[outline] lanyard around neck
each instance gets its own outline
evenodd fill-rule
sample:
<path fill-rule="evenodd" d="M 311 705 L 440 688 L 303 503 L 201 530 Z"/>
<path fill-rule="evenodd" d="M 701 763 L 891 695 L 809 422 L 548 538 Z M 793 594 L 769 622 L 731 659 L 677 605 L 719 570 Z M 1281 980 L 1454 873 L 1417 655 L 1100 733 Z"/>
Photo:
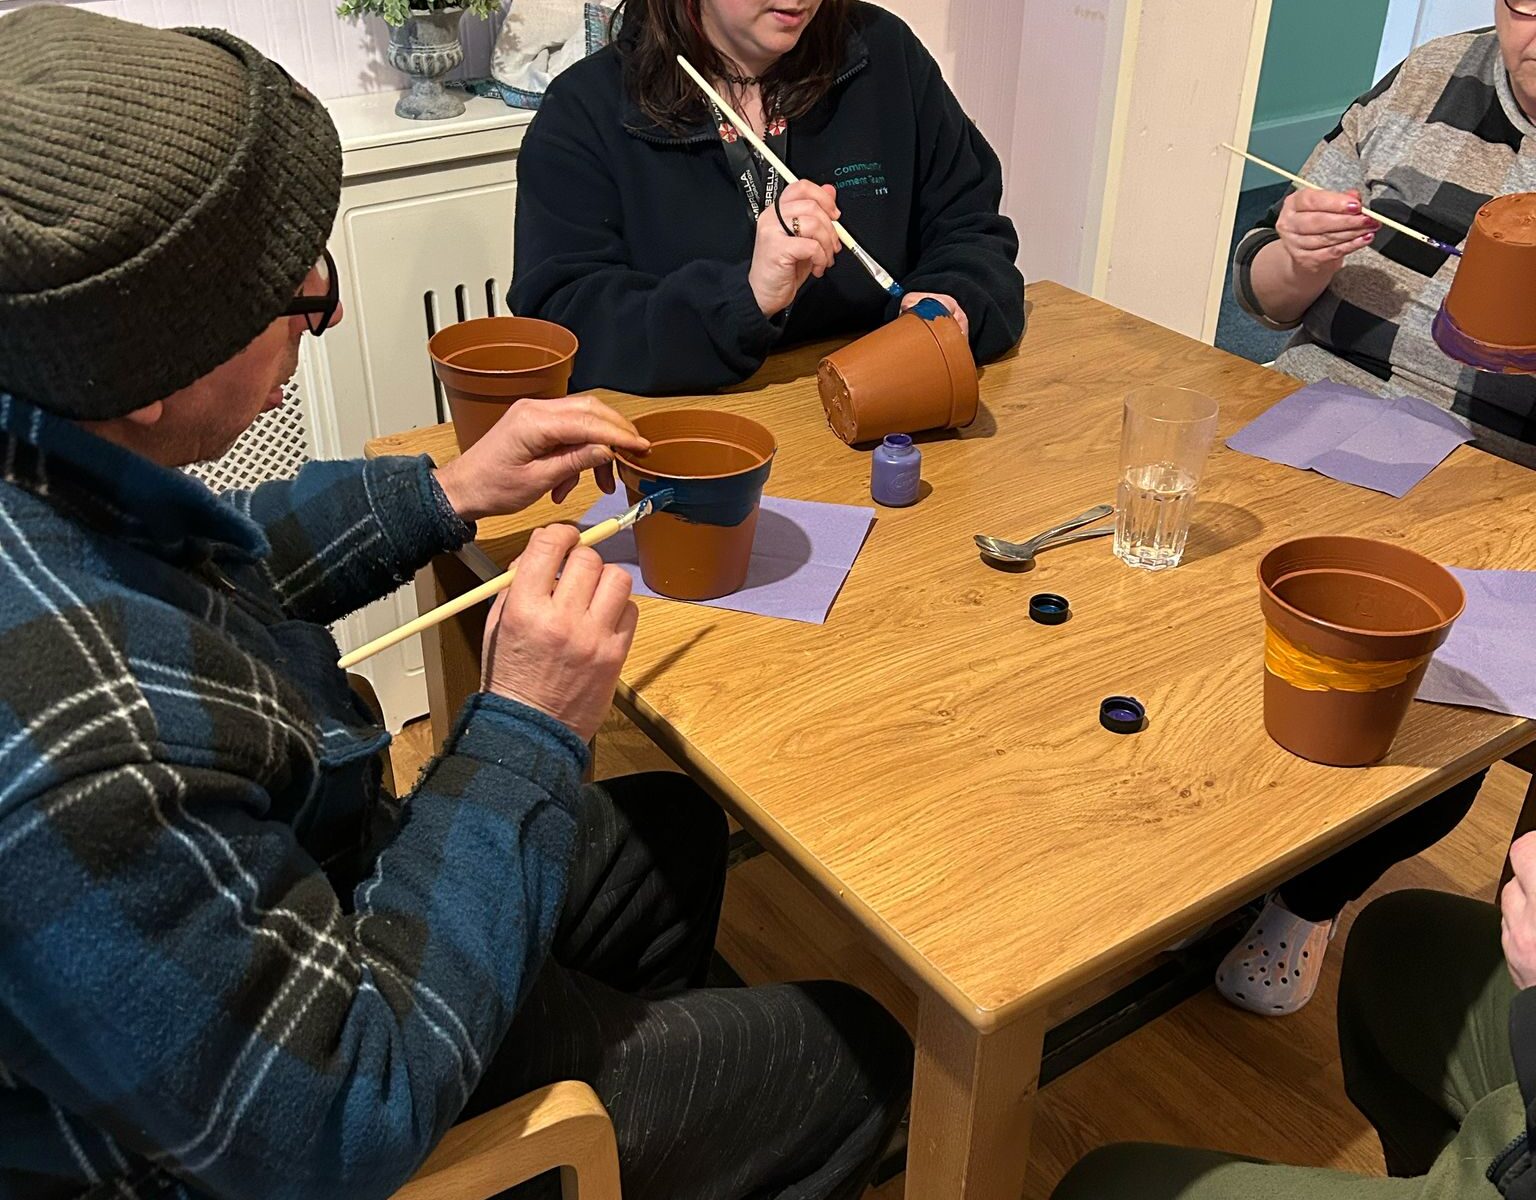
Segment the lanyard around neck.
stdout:
<path fill-rule="evenodd" d="M 767 208 L 773 206 L 782 185 L 780 178 L 751 148 L 716 105 L 710 105 L 730 168 L 746 200 L 752 219 L 755 223 Z M 781 160 L 787 157 L 788 123 L 783 117 L 774 117 L 770 121 L 763 139 Z"/>

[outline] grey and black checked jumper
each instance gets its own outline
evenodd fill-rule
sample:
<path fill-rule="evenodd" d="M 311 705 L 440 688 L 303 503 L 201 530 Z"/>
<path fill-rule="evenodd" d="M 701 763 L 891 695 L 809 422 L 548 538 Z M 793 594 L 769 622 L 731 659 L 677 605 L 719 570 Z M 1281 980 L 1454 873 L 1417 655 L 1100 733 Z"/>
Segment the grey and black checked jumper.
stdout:
<path fill-rule="evenodd" d="M 1478 209 L 1494 196 L 1536 190 L 1536 126 L 1515 100 L 1495 32 L 1486 30 L 1443 38 L 1424 45 L 1347 110 L 1337 128 L 1313 152 L 1300 174 L 1327 190 L 1358 190 L 1367 206 L 1453 246 L 1464 242 Z M 1536 378 L 1480 374 L 1448 358 L 1433 341 L 1430 325 L 1453 280 L 1457 259 L 1384 227 L 1370 246 L 1351 255 L 1322 296 L 1305 313 L 1293 340 L 1277 361 L 1279 369 L 1309 382 L 1328 378 L 1383 395 L 1414 394 L 1465 419 L 1482 449 L 1536 467 Z M 1292 328 L 1265 317 L 1249 281 L 1253 258 L 1275 239 L 1279 205 L 1240 243 L 1234 259 L 1234 288 L 1242 307 L 1273 328 Z"/>

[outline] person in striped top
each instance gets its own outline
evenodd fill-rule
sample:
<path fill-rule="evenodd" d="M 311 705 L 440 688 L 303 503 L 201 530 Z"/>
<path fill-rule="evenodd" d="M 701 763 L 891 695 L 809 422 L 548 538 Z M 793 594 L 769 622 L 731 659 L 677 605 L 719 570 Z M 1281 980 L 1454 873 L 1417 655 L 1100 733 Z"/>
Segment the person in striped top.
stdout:
<path fill-rule="evenodd" d="M 1479 208 L 1495 196 L 1536 190 L 1536 63 L 1528 44 L 1534 21 L 1524 0 L 1496 0 L 1498 27 L 1445 37 L 1422 46 L 1354 104 L 1312 154 L 1300 174 L 1325 190 L 1293 190 L 1241 241 L 1234 258 L 1234 289 L 1244 310 L 1270 328 L 1297 330 L 1275 366 L 1307 382 L 1330 379 L 1383 395 L 1417 394 L 1465 420 L 1481 449 L 1536 467 L 1536 377 L 1485 375 L 1447 357 L 1432 340 L 1431 323 L 1449 289 L 1459 260 L 1376 222 L 1361 210 L 1367 207 L 1453 246 L 1464 242 Z"/>
<path fill-rule="evenodd" d="M 1492 0 L 1496 26 L 1430 41 L 1357 100 L 1312 154 L 1300 174 L 1327 190 L 1293 190 L 1240 242 L 1234 257 L 1234 289 L 1242 306 L 1265 325 L 1297 331 L 1275 366 L 1307 382 L 1330 379 L 1385 396 L 1413 393 L 1462 418 L 1483 450 L 1536 468 L 1536 377 L 1484 374 L 1449 358 L 1433 340 L 1431 325 L 1450 287 L 1459 259 L 1377 223 L 1362 210 L 1371 209 L 1452 246 L 1464 242 L 1478 210 L 1492 197 L 1536 189 L 1536 0 Z M 1427 848 L 1455 827 L 1471 806 L 1485 773 L 1479 773 L 1285 885 L 1269 898 L 1257 922 L 1217 971 L 1218 990 L 1239 1007 L 1270 1017 L 1292 1013 L 1310 1001 L 1341 909 L 1369 889 L 1390 866 Z"/>

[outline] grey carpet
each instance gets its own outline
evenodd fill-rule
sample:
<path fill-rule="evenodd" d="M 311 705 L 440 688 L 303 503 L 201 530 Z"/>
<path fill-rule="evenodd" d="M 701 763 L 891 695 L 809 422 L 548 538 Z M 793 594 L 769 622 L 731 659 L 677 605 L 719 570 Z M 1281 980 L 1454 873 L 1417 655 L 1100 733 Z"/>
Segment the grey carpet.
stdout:
<path fill-rule="evenodd" d="M 1241 310 L 1233 296 L 1229 284 L 1224 295 L 1216 339 L 1217 347 L 1258 363 L 1269 363 L 1279 354 L 1290 337 L 1289 333 L 1272 331 L 1260 325 Z M 1230 248 L 1235 251 L 1237 243 L 1289 189 L 1290 184 L 1280 183 L 1272 186 L 1245 191 L 1241 195 Z M 1230 253 L 1227 273 L 1230 279 Z"/>

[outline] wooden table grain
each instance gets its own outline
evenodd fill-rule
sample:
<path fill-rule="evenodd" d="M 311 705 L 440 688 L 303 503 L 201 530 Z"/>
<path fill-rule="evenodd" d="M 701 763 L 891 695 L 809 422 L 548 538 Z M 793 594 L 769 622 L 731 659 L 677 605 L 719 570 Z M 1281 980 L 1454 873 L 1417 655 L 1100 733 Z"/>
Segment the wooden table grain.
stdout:
<path fill-rule="evenodd" d="M 976 531 L 1018 539 L 1114 496 L 1122 397 L 1149 382 L 1193 387 L 1219 399 L 1223 438 L 1298 386 L 1294 381 L 1050 283 L 1035 285 L 1027 337 L 1013 357 L 984 369 L 980 419 L 962 434 L 921 437 L 926 496 L 912 509 L 882 511 L 826 623 L 818 626 L 646 599 L 617 703 L 824 899 L 852 917 L 921 997 L 907 1194 L 925 1200 L 1014 1200 L 1020 1194 L 1047 1007 L 1056 999 L 1136 962 L 1536 737 L 1536 724 L 1486 712 L 1415 703 L 1388 760 L 1372 769 L 1329 769 L 1292 757 L 1269 740 L 1261 723 L 1262 635 L 1255 567 L 1266 549 L 1295 535 L 1345 533 L 1384 538 L 1461 567 L 1536 569 L 1536 474 L 1464 446 L 1402 501 L 1216 447 L 1210 460 L 1183 566 L 1157 575 L 1123 567 L 1104 540 L 1046 552 L 1028 574 L 988 567 L 970 543 Z M 768 491 L 779 496 L 868 505 L 869 453 L 844 446 L 826 428 L 813 377 L 822 346 L 781 354 L 742 387 L 703 401 L 765 422 L 781 443 Z M 450 595 L 514 557 L 533 526 L 578 515 L 597 495 L 589 482 L 559 511 L 546 502 L 516 517 L 484 522 L 477 546 L 423 574 L 423 601 Z M 439 728 L 477 679 L 478 617 L 472 616 L 426 646 Z M 1099 702 L 1113 693 L 1138 696 L 1151 714 L 1143 734 L 1117 737 L 1098 725 Z M 454 454 L 450 427 L 376 440 L 369 453 Z M 1070 597 L 1073 619 L 1052 628 L 1028 620 L 1027 597 L 1044 590 Z M 701 402 L 604 396 L 626 412 Z"/>

